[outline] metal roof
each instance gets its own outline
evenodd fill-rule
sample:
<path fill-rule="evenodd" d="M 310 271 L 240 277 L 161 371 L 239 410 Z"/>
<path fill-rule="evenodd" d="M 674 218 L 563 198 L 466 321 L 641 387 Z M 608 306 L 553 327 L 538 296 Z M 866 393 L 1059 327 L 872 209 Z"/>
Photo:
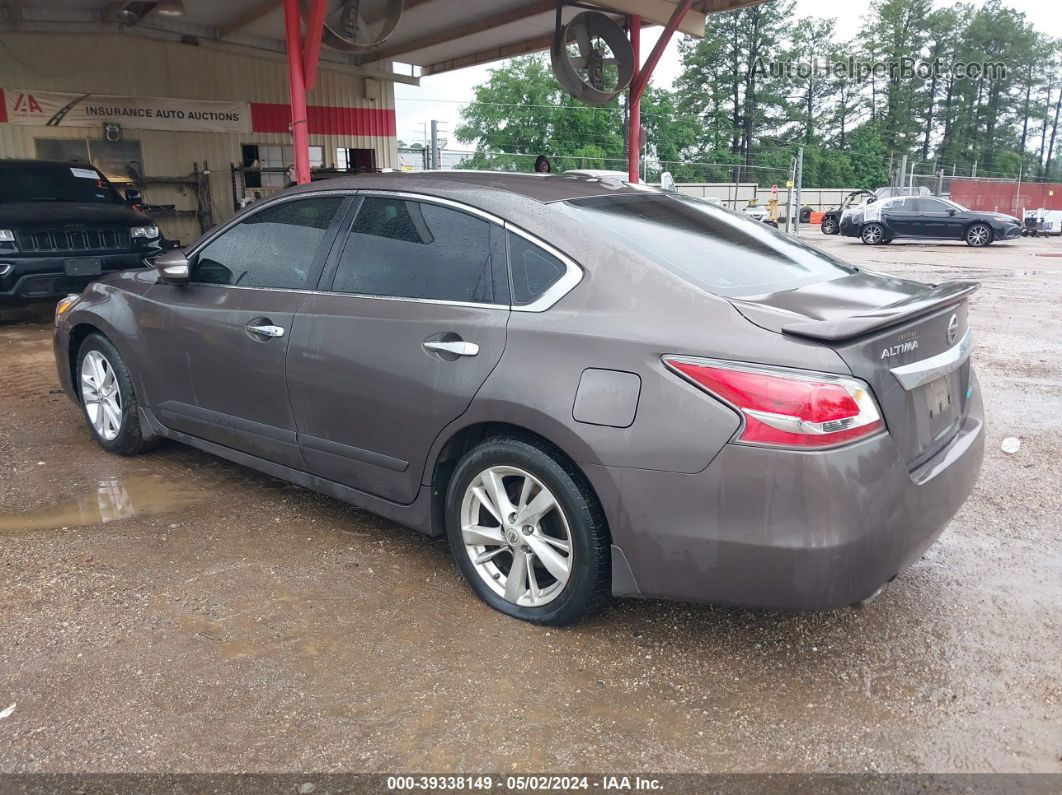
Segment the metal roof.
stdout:
<path fill-rule="evenodd" d="M 322 57 L 332 64 L 345 64 L 353 68 L 382 68 L 390 60 L 421 67 L 424 76 L 549 48 L 556 20 L 556 0 L 404 0 L 404 13 L 396 30 L 387 41 L 371 52 L 354 56 L 322 49 Z M 74 31 L 80 26 L 87 32 L 100 32 L 100 25 L 112 25 L 128 33 L 191 35 L 201 38 L 280 51 L 284 50 L 283 0 L 182 0 L 183 16 L 162 16 L 155 0 L 36 0 L 32 4 L 12 2 L 8 25 L 16 29 L 33 30 L 58 26 Z M 678 0 L 581 0 L 579 6 L 564 6 L 561 16 L 566 21 L 590 5 L 620 18 L 626 14 L 640 14 L 644 24 L 666 24 Z M 706 14 L 757 4 L 765 0 L 697 0 L 679 30 L 693 36 L 703 36 Z"/>

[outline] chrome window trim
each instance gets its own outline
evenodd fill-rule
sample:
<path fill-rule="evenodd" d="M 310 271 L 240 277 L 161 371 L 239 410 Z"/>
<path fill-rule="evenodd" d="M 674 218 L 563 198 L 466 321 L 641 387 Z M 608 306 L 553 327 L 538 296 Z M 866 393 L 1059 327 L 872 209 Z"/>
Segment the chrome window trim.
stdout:
<path fill-rule="evenodd" d="M 442 205 L 480 218 L 527 240 L 561 261 L 566 267 L 566 273 L 537 299 L 529 304 L 517 305 L 510 300 L 508 304 L 468 302 L 395 296 L 387 296 L 319 290 L 258 287 L 191 282 L 195 286 L 250 290 L 263 290 L 316 295 L 346 296 L 376 300 L 402 301 L 472 308 L 483 308 L 531 313 L 540 313 L 552 307 L 580 283 L 584 275 L 583 269 L 570 257 L 536 235 L 491 213 L 455 200 L 421 193 L 380 189 L 352 189 L 351 188 L 301 192 L 269 199 L 250 212 L 237 215 L 185 251 L 189 260 L 225 232 L 257 213 L 279 203 L 301 199 L 334 196 L 344 196 L 397 198 Z M 507 267 L 511 274 L 511 266 L 506 253 Z"/>
<path fill-rule="evenodd" d="M 445 206 L 477 216 L 482 219 L 500 226 L 504 226 L 505 221 L 499 217 L 475 207 L 453 200 L 436 196 L 406 191 L 390 191 L 383 189 L 376 188 L 374 189 L 364 189 L 357 192 L 359 196 L 371 196 L 389 198 L 397 198 L 436 204 Z"/>
<path fill-rule="evenodd" d="M 309 198 L 332 197 L 348 197 L 357 195 L 359 191 L 355 189 L 326 189 L 302 192 L 278 196 L 256 202 L 253 208 L 246 212 L 239 212 L 223 224 L 210 231 L 198 241 L 185 249 L 186 258 L 190 259 L 198 254 L 204 248 L 230 229 L 264 210 L 281 203 Z M 254 289 L 283 289 L 281 288 L 250 288 Z"/>
<path fill-rule="evenodd" d="M 399 296 L 383 296 L 322 290 L 322 294 L 347 296 L 370 299 L 404 301 L 462 307 L 502 309 L 512 311 L 539 313 L 551 307 L 582 281 L 583 269 L 568 256 L 537 236 L 491 213 L 455 200 L 408 191 L 393 191 L 382 189 L 357 190 L 358 197 L 370 197 L 397 198 L 441 205 L 476 216 L 505 230 L 521 236 L 561 261 L 566 266 L 566 273 L 541 296 L 530 304 L 518 305 L 511 302 L 507 304 L 466 302 L 437 299 L 414 298 Z M 507 270 L 512 270 L 507 256 Z"/>
<path fill-rule="evenodd" d="M 584 271 L 575 261 L 539 237 L 508 222 L 504 222 L 504 229 L 521 237 L 542 249 L 562 262 L 566 268 L 566 272 L 538 298 L 528 304 L 521 305 L 512 303 L 512 310 L 520 312 L 539 313 L 549 309 L 575 288 L 583 279 Z"/>
<path fill-rule="evenodd" d="M 461 307 L 507 311 L 511 310 L 508 304 L 496 304 L 453 301 L 438 299 L 425 299 L 396 296 L 388 296 L 292 288 L 258 287 L 243 285 L 230 285 L 211 283 L 202 283 L 192 282 L 188 285 L 203 288 L 246 290 L 279 292 L 319 296 L 341 297 L 434 304 Z"/>
<path fill-rule="evenodd" d="M 952 347 L 937 355 L 913 363 L 889 369 L 905 390 L 909 391 L 928 383 L 957 369 L 969 358 L 972 348 L 972 330 L 968 328 L 962 339 Z"/>

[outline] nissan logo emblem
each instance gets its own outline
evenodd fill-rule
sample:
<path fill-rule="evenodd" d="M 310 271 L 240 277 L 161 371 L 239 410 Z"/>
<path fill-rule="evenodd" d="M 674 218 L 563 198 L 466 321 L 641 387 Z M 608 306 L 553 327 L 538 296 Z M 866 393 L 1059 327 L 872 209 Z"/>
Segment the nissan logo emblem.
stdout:
<path fill-rule="evenodd" d="M 959 321 L 957 314 L 953 314 L 950 319 L 947 326 L 947 340 L 949 344 L 954 344 L 957 338 L 959 329 Z"/>

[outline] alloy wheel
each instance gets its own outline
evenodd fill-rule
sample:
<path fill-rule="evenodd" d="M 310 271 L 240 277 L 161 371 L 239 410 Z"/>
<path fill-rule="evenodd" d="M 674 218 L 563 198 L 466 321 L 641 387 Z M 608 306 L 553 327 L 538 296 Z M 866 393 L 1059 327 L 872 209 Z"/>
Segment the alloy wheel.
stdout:
<path fill-rule="evenodd" d="M 990 230 L 984 225 L 979 224 L 970 228 L 967 234 L 967 239 L 970 244 L 974 246 L 982 246 L 987 244 L 990 236 Z"/>
<path fill-rule="evenodd" d="M 81 394 L 86 413 L 90 422 L 98 435 L 106 441 L 113 441 L 120 433 L 122 422 L 122 402 L 121 393 L 115 371 L 105 356 L 98 351 L 92 350 L 85 355 L 81 367 Z"/>
<path fill-rule="evenodd" d="M 511 603 L 524 607 L 539 607 L 550 603 L 561 594 L 572 573 L 574 546 L 569 522 L 555 496 L 539 479 L 524 470 L 507 466 L 493 466 L 478 474 L 469 484 L 463 496 L 460 513 L 462 538 L 465 549 L 477 574 L 493 591 Z"/>
<path fill-rule="evenodd" d="M 833 221 L 829 219 L 822 222 L 822 232 L 826 234 L 833 234 L 836 232 L 835 225 Z"/>
<path fill-rule="evenodd" d="M 863 234 L 863 239 L 867 244 L 874 245 L 880 243 L 884 237 L 882 228 L 875 224 L 864 229 Z"/>

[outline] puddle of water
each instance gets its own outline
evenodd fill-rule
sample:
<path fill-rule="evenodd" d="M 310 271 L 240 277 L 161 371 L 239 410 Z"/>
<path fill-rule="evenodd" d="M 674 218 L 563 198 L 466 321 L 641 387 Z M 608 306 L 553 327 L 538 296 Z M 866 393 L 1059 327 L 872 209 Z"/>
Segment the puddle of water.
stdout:
<path fill-rule="evenodd" d="M 209 494 L 209 490 L 201 486 L 171 481 L 161 476 L 136 476 L 127 478 L 111 478 L 100 480 L 90 492 L 74 500 L 24 514 L 0 516 L 0 533 L 56 529 L 113 522 L 133 518 L 137 516 L 173 512 L 188 508 L 200 502 Z"/>

